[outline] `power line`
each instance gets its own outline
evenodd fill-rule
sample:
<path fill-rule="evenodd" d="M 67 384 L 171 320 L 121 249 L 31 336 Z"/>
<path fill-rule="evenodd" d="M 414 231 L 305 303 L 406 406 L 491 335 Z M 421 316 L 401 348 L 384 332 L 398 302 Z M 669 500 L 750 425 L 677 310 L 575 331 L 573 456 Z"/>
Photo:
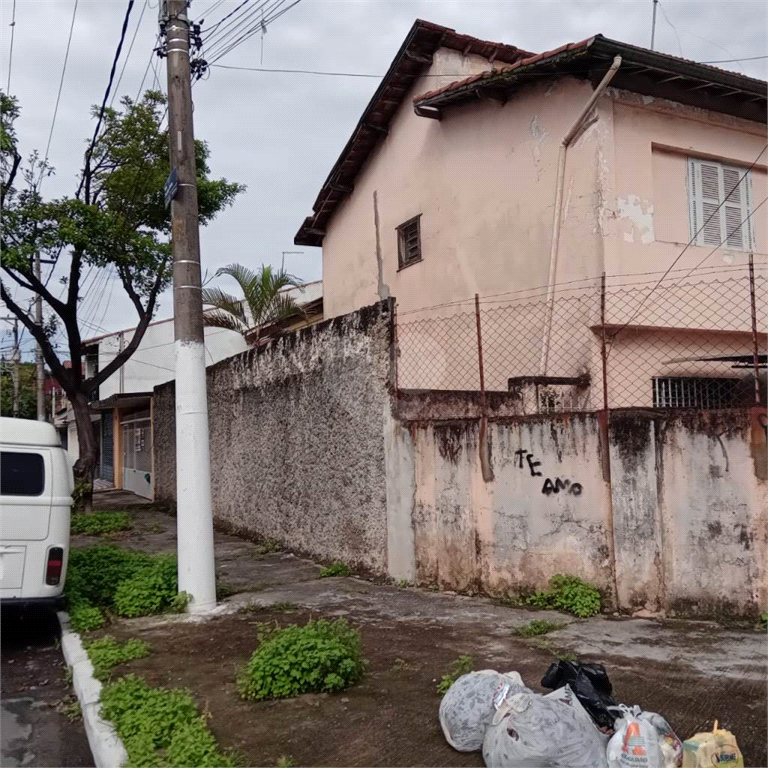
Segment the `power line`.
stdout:
<path fill-rule="evenodd" d="M 119 76 L 114 91 L 110 100 L 110 108 L 114 102 L 116 96 L 124 73 L 132 52 L 135 41 L 142 22 L 143 16 L 148 6 L 149 0 L 144 0 L 144 2 L 134 33 Z"/>
<path fill-rule="evenodd" d="M 372 73 L 336 71 L 251 67 L 210 63 L 209 66 L 219 68 L 232 70 L 271 73 L 298 74 L 326 76 L 335 76 L 359 78 L 381 79 L 385 75 Z M 768 55 L 739 59 L 697 62 L 704 65 L 768 59 Z M 418 77 L 458 77 L 462 78 L 467 77 L 467 73 L 424 73 Z M 572 74 L 580 70 L 572 68 L 567 70 L 547 72 L 554 75 L 563 74 Z M 540 73 L 531 73 L 521 72 L 517 76 L 540 77 Z M 503 74 L 509 70 L 500 69 L 497 74 Z"/>
<path fill-rule="evenodd" d="M 58 112 L 68 60 L 73 35 L 73 31 L 79 0 L 75 0 L 73 10 L 64 60 L 58 90 L 51 126 L 49 133 L 43 164 L 40 170 L 40 178 L 38 184 L 38 192 L 41 185 L 48 159 L 53 134 Z"/>
<path fill-rule="evenodd" d="M 221 30 L 213 34 L 211 39 L 206 42 L 205 53 L 208 58 L 221 55 L 226 48 L 236 40 L 235 36 L 241 28 L 251 24 L 258 18 L 254 26 L 247 29 L 241 34 L 246 34 L 251 31 L 257 31 L 262 25 L 266 26 L 265 13 L 279 8 L 286 0 L 264 0 L 258 5 L 247 9 L 234 19 Z"/>
<path fill-rule="evenodd" d="M 670 271 L 672 266 L 679 260 L 695 240 L 699 233 L 703 229 L 704 225 L 702 226 L 675 259 L 672 264 L 643 299 L 637 308 L 628 319 L 610 336 L 613 341 L 624 329 L 630 325 L 632 321 L 639 313 L 645 305 L 652 294 L 656 291 Z M 700 263 L 701 264 L 726 243 L 728 236 L 739 230 L 764 203 L 768 200 L 767 196 L 730 232 L 726 231 L 725 235 L 718 245 L 713 248 Z M 740 180 L 728 194 L 713 213 L 707 220 L 706 224 L 726 201 L 730 195 L 746 176 L 749 171 L 748 170 Z M 757 158 L 753 164 L 757 163 Z"/>
<path fill-rule="evenodd" d="M 95 131 L 85 155 L 86 165 L 89 163 L 94 149 L 102 122 L 114 80 L 117 65 L 126 36 L 128 24 L 135 0 L 128 0 L 128 4 L 122 26 L 120 38 L 114 55 L 107 86 L 101 106 L 99 110 Z M 81 180 L 76 197 L 78 197 L 86 178 L 85 173 L 81 176 Z"/>
<path fill-rule="evenodd" d="M 222 23 L 231 17 L 239 10 L 251 0 L 242 0 L 242 2 L 232 11 L 225 16 L 218 22 L 211 27 L 206 29 L 202 30 L 203 33 L 215 31 Z"/>
<path fill-rule="evenodd" d="M 12 69 L 13 50 L 16 20 L 15 21 L 16 9 L 16 0 L 13 1 L 11 28 L 11 34 L 9 50 L 8 76 L 6 93 L 10 96 L 11 73 Z"/>

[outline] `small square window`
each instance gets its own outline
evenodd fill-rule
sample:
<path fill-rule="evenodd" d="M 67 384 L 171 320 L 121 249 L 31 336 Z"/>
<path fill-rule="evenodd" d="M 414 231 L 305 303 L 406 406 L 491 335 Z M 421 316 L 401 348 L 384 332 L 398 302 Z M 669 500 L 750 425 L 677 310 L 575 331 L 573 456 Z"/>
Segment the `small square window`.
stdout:
<path fill-rule="evenodd" d="M 418 262 L 422 260 L 420 229 L 420 213 L 419 215 L 405 222 L 397 227 L 398 241 L 398 267 L 402 268 Z"/>

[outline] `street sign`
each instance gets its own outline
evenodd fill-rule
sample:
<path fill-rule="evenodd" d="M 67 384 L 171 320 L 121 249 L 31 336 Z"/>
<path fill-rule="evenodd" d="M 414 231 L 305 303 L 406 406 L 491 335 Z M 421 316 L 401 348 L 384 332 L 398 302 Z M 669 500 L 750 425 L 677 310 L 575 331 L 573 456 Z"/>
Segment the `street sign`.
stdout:
<path fill-rule="evenodd" d="M 175 166 L 171 171 L 164 185 L 164 193 L 165 207 L 167 208 L 175 197 L 178 190 L 178 174 Z"/>

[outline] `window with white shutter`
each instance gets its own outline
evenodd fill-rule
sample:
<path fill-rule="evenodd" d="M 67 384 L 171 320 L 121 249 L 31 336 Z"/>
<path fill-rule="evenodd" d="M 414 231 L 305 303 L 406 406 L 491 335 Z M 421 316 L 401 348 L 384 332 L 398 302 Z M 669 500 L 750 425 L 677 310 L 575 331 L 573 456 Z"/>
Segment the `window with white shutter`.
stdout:
<path fill-rule="evenodd" d="M 750 250 L 754 248 L 751 222 L 748 218 L 751 212 L 751 181 L 749 173 L 742 168 L 725 165 L 715 161 L 688 158 L 688 186 L 691 238 L 696 245 L 728 248 L 734 250 Z"/>

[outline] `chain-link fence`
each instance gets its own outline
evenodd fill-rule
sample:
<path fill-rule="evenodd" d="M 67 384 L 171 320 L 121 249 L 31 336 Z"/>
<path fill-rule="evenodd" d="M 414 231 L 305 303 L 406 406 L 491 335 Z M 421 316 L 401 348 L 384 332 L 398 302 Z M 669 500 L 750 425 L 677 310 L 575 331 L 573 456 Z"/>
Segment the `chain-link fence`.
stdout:
<path fill-rule="evenodd" d="M 486 297 L 397 314 L 397 372 L 399 389 L 480 390 L 482 377 L 485 391 L 509 391 L 519 396 L 524 413 L 564 410 L 596 410 L 621 407 L 698 408 L 702 409 L 740 407 L 766 403 L 766 278 L 763 263 L 758 274 L 747 265 L 655 276 L 615 276 L 520 293 Z"/>

